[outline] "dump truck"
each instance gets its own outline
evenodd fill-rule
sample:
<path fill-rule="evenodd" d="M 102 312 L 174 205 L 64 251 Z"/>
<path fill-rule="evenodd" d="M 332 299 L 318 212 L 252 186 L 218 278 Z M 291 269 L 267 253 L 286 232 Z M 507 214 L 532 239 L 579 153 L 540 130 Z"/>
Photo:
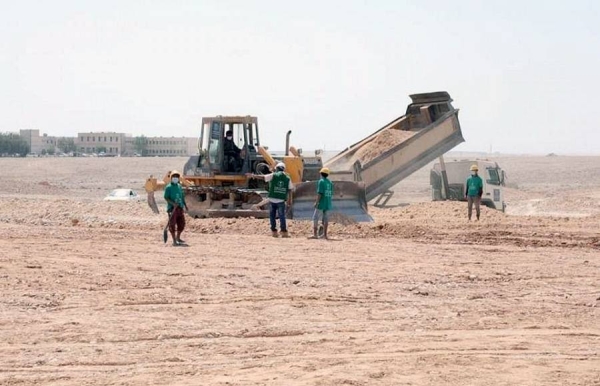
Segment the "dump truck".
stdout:
<path fill-rule="evenodd" d="M 189 209 L 188 214 L 195 218 L 218 217 L 252 217 L 261 218 L 268 217 L 268 212 L 265 208 L 267 192 L 267 185 L 263 180 L 248 178 L 247 173 L 267 174 L 274 168 L 277 162 L 285 163 L 287 172 L 294 184 L 318 179 L 319 171 L 323 164 L 320 155 L 306 156 L 289 144 L 291 131 L 286 134 L 285 154 L 276 157 L 269 153 L 267 147 L 261 146 L 257 116 L 217 116 L 202 118 L 202 122 L 198 145 L 198 154 L 190 157 L 183 168 L 183 174 L 180 179 Z M 170 182 L 170 170 L 161 179 L 151 176 L 146 180 L 145 187 L 149 206 L 155 213 L 159 213 L 154 193 L 163 189 Z M 232 136 L 231 140 L 227 139 L 227 132 Z"/>
<path fill-rule="evenodd" d="M 465 194 L 466 179 L 470 176 L 470 169 L 472 165 L 477 165 L 479 171 L 479 175 L 483 181 L 483 192 L 481 204 L 493 209 L 499 210 L 504 212 L 506 208 L 506 204 L 504 200 L 504 189 L 506 177 L 505 171 L 495 162 L 485 159 L 465 160 L 455 160 L 435 163 L 430 172 L 430 180 L 432 200 L 435 201 L 450 200 L 459 201 L 466 201 Z"/>
<path fill-rule="evenodd" d="M 337 213 L 355 221 L 372 221 L 367 209 L 367 202 L 374 200 L 376 204 L 385 205 L 393 194 L 391 188 L 416 171 L 425 166 L 464 141 L 458 117 L 459 110 L 453 107 L 450 95 L 446 92 L 435 92 L 410 95 L 412 103 L 408 105 L 405 115 L 397 118 L 360 141 L 348 147 L 325 163 L 331 172 L 330 178 L 334 183 L 333 213 Z M 309 219 L 312 215 L 316 192 L 316 182 L 304 182 L 297 187 L 294 196 L 292 212 L 294 219 Z"/>

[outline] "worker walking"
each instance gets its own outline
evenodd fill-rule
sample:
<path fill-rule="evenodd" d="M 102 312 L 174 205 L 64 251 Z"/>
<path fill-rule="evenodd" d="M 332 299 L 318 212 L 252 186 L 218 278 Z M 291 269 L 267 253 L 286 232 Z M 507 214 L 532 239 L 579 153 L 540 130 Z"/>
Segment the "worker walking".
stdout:
<path fill-rule="evenodd" d="M 173 246 L 178 246 L 186 243 L 181 239 L 181 235 L 185 227 L 185 216 L 184 211 L 188 210 L 185 200 L 183 190 L 180 184 L 180 173 L 177 171 L 171 171 L 171 181 L 165 188 L 164 193 L 164 197 L 167 203 L 167 211 L 169 215 L 169 222 L 168 226 L 173 240 Z"/>
<path fill-rule="evenodd" d="M 289 175 L 285 171 L 285 163 L 279 162 L 276 166 L 274 172 L 266 175 L 247 174 L 248 177 L 262 179 L 269 183 L 268 199 L 270 204 L 270 226 L 273 237 L 278 237 L 276 218 L 279 217 L 281 237 L 288 238 L 289 234 L 287 229 L 286 216 L 287 209 L 286 204 L 291 206 L 291 196 L 290 192 L 294 188 Z"/>
<path fill-rule="evenodd" d="M 480 218 L 480 205 L 481 199 L 483 192 L 483 182 L 481 178 L 478 174 L 478 165 L 472 165 L 470 169 L 471 171 L 471 176 L 466 180 L 465 196 L 468 202 L 468 220 L 470 221 L 472 217 L 472 213 L 473 205 L 475 206 L 476 214 L 476 219 L 479 220 Z"/>
<path fill-rule="evenodd" d="M 328 240 L 328 227 L 329 223 L 328 212 L 332 209 L 333 183 L 328 178 L 330 170 L 325 167 L 320 170 L 321 178 L 318 183 L 317 188 L 317 198 L 314 205 L 315 211 L 313 215 L 313 236 L 310 238 L 317 239 L 319 236 L 319 218 L 322 218 L 323 234 L 323 238 Z"/>

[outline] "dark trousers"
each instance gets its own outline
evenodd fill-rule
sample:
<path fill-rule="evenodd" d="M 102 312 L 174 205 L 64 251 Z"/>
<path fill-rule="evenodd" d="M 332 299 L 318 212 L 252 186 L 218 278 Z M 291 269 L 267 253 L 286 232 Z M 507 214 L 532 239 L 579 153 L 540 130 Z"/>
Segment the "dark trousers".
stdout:
<path fill-rule="evenodd" d="M 467 197 L 468 201 L 468 218 L 471 219 L 472 215 L 473 204 L 475 207 L 477 220 L 480 216 L 480 207 L 481 197 L 477 196 L 469 196 Z"/>
<path fill-rule="evenodd" d="M 172 232 L 183 232 L 184 229 L 186 224 L 185 223 L 185 215 L 183 209 L 180 207 L 176 207 L 178 208 L 175 208 L 170 218 L 169 225 L 169 230 Z"/>
<path fill-rule="evenodd" d="M 225 157 L 225 166 L 226 172 L 237 172 L 241 170 L 243 161 L 238 155 L 232 154 L 226 154 Z"/>
<path fill-rule="evenodd" d="M 287 232 L 286 217 L 286 202 L 276 203 L 272 203 L 271 201 L 270 206 L 270 225 L 273 232 L 277 232 L 276 216 L 279 217 L 281 232 Z"/>

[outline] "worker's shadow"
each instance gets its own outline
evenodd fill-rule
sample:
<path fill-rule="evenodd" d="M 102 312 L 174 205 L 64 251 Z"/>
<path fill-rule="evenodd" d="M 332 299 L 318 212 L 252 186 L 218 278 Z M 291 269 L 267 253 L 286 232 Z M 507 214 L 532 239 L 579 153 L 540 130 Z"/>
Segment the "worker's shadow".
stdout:
<path fill-rule="evenodd" d="M 407 203 L 399 203 L 397 204 L 392 205 L 388 204 L 373 204 L 374 207 L 382 209 L 391 209 L 396 208 L 409 206 L 411 204 Z"/>
<path fill-rule="evenodd" d="M 185 244 L 179 244 L 175 245 L 171 244 L 167 244 L 167 246 L 168 246 L 176 248 L 187 248 L 190 246 L 187 243 Z"/>

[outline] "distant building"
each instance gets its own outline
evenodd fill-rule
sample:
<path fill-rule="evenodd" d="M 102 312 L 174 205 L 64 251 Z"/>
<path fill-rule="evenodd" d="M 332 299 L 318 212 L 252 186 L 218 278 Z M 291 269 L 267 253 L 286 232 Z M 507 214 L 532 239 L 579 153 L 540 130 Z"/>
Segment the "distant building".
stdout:
<path fill-rule="evenodd" d="M 103 152 L 109 155 L 132 156 L 137 154 L 147 156 L 186 156 L 197 154 L 197 138 L 175 137 L 132 137 L 131 134 L 112 132 L 87 132 L 85 133 L 79 133 L 75 142 L 78 149 L 81 153 L 98 153 Z"/>
<path fill-rule="evenodd" d="M 79 152 L 84 153 L 98 153 L 103 152 L 109 155 L 117 156 L 118 155 L 124 155 L 126 138 L 130 138 L 130 134 L 111 132 L 87 132 L 83 133 L 79 133 L 75 141 L 76 146 Z"/>
<path fill-rule="evenodd" d="M 21 138 L 25 140 L 29 146 L 31 153 L 39 154 L 43 148 L 40 135 L 40 131 L 38 130 L 26 129 L 28 130 L 20 130 L 19 134 Z"/>
<path fill-rule="evenodd" d="M 57 151 L 57 144 L 60 137 L 49 136 L 46 134 L 42 134 L 40 137 L 40 131 L 36 129 L 27 129 L 19 131 L 19 136 L 26 141 L 30 148 L 29 153 L 40 154 L 48 152 L 53 153 Z"/>
<path fill-rule="evenodd" d="M 196 138 L 182 137 L 135 137 L 126 139 L 126 148 L 136 154 L 147 156 L 187 156 L 197 154 L 198 150 Z M 143 140 L 143 144 L 137 144 L 137 142 Z"/>
<path fill-rule="evenodd" d="M 20 137 L 26 141 L 30 148 L 30 153 L 39 154 L 60 152 L 59 145 L 62 139 L 73 140 L 78 153 L 96 154 L 104 152 L 108 156 L 133 156 L 137 154 L 147 156 L 190 156 L 198 153 L 198 138 L 182 137 L 134 137 L 130 134 L 114 132 L 86 132 L 78 133 L 77 137 L 57 137 L 44 134 L 40 135 L 40 130 L 26 129 L 19 132 Z"/>

